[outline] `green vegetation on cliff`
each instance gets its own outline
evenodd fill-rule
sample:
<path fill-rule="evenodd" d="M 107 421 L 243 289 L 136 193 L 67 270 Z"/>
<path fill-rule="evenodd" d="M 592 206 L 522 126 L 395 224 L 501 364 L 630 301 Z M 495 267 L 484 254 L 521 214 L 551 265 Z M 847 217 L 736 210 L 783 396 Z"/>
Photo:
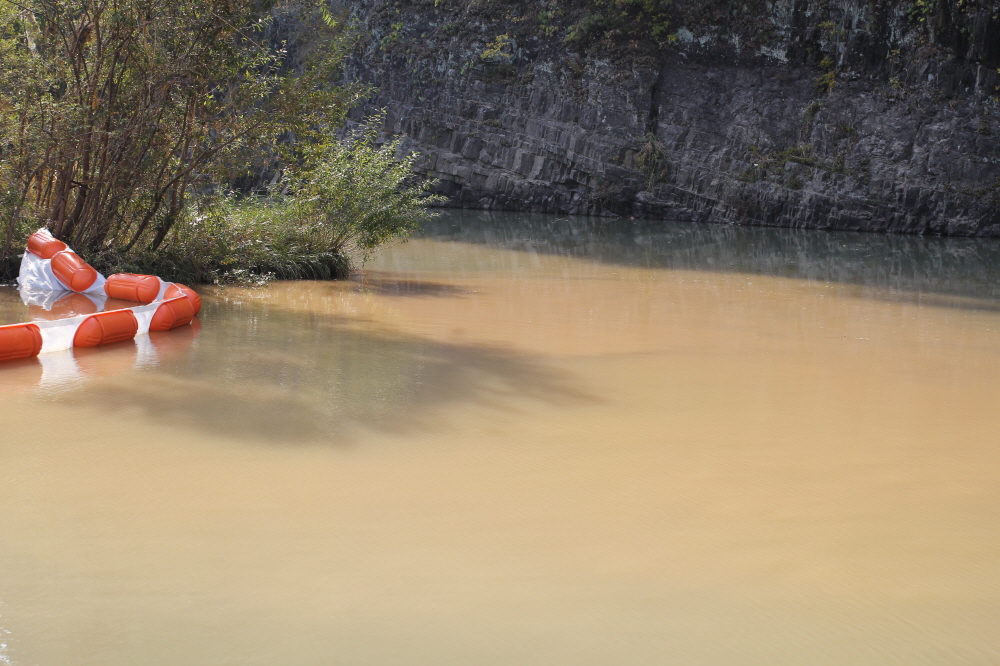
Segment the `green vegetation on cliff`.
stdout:
<path fill-rule="evenodd" d="M 1000 3 L 996 0 L 861 0 L 852 3 L 821 0 L 770 3 L 765 0 L 548 0 L 540 3 L 529 0 L 474 0 L 466 4 L 452 0 L 389 0 L 371 3 L 369 20 L 380 15 L 394 16 L 392 39 L 383 39 L 380 46 L 388 51 L 421 52 L 420 36 L 446 36 L 492 28 L 484 54 L 499 44 L 506 47 L 495 57 L 484 58 L 480 66 L 518 67 L 517 49 L 552 48 L 556 43 L 587 57 L 608 58 L 624 66 L 647 65 L 667 54 L 691 51 L 693 46 L 722 55 L 734 49 L 742 54 L 782 43 L 789 47 L 785 54 L 789 62 L 815 66 L 825 72 L 876 68 L 888 74 L 915 59 L 942 58 L 979 62 L 996 70 L 1000 65 Z M 426 22 L 418 28 L 403 18 L 417 14 Z M 850 41 L 852 33 L 865 32 L 867 39 Z M 427 24 L 437 26 L 433 33 L 424 32 Z"/>

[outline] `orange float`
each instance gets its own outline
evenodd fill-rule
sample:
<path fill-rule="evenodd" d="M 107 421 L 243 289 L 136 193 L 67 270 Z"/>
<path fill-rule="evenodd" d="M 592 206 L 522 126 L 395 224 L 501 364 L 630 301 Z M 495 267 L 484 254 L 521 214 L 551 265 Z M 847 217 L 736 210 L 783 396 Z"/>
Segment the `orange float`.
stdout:
<path fill-rule="evenodd" d="M 37 325 L 28 323 L 0 326 L 0 361 L 6 361 L 31 358 L 37 356 L 41 351 L 43 343 L 40 330 Z"/>
<path fill-rule="evenodd" d="M 94 285 L 99 275 L 97 271 L 69 249 L 55 254 L 51 260 L 51 269 L 56 278 L 69 289 L 76 292 L 84 292 Z"/>
<path fill-rule="evenodd" d="M 42 259 L 52 259 L 57 253 L 68 250 L 68 246 L 64 243 L 55 239 L 47 234 L 37 232 L 28 237 L 27 246 L 28 251 Z"/>
<path fill-rule="evenodd" d="M 164 297 L 168 299 L 183 295 L 187 297 L 191 302 L 193 308 L 194 316 L 198 315 L 202 307 L 202 302 L 200 297 L 193 289 L 181 284 L 173 283 L 166 290 Z"/>
<path fill-rule="evenodd" d="M 138 331 L 138 321 L 131 310 L 126 309 L 95 314 L 84 320 L 77 329 L 73 341 L 74 347 L 90 347 L 133 339 Z"/>
<path fill-rule="evenodd" d="M 108 276 L 104 286 L 104 291 L 111 298 L 144 303 L 150 303 L 156 300 L 161 288 L 160 278 L 154 276 L 121 273 Z"/>
<path fill-rule="evenodd" d="M 190 323 L 195 316 L 194 307 L 191 301 L 185 297 L 179 297 L 163 302 L 152 317 L 149 328 L 150 331 L 166 331 Z"/>

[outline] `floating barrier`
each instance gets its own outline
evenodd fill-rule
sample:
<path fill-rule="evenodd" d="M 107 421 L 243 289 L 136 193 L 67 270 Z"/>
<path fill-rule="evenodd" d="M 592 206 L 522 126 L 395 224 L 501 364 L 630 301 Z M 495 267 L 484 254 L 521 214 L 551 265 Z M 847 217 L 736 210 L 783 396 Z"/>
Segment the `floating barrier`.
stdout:
<path fill-rule="evenodd" d="M 158 277 L 152 276 L 132 274 L 116 274 L 109 277 L 104 286 L 105 293 L 112 298 L 130 301 L 134 301 L 145 304 L 156 301 L 161 291 L 161 281 Z"/>
<path fill-rule="evenodd" d="M 34 357 L 0 363 L 0 401 L 10 397 L 41 389 L 47 391 L 78 387 L 89 380 L 99 377 L 115 376 L 134 369 L 149 368 L 178 358 L 188 353 L 199 335 L 200 321 L 196 317 L 189 325 L 163 332 L 151 331 L 149 335 L 137 336 L 132 343 L 128 343 L 88 348 L 76 348 L 71 352 L 44 354 Z"/>
<path fill-rule="evenodd" d="M 34 322 L 0 326 L 0 361 L 27 359 L 51 352 L 63 351 L 73 348 L 87 348 L 129 340 L 152 331 L 165 331 L 191 324 L 201 309 L 201 299 L 193 290 L 183 285 L 165 282 L 156 276 L 129 274 L 116 274 L 106 278 L 63 243 L 43 229 L 29 236 L 18 279 L 19 292 Z"/>
<path fill-rule="evenodd" d="M 73 343 L 73 347 L 94 347 L 104 344 L 109 344 L 133 339 L 138 332 L 139 324 L 137 319 L 130 309 L 124 309 L 100 313 L 89 316 L 76 328 Z"/>
<path fill-rule="evenodd" d="M 27 323 L 25 324 L 17 324 L 0 327 L 0 361 L 18 360 L 35 357 L 42 351 L 43 341 L 39 327 L 35 324 Z"/>

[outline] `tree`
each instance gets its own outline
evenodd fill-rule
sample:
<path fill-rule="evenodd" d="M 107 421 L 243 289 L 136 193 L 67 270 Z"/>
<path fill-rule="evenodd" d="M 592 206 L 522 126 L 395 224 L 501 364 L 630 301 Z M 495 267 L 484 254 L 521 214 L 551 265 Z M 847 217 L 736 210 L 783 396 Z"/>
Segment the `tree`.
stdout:
<path fill-rule="evenodd" d="M 279 136 L 305 138 L 341 121 L 348 106 L 363 94 L 361 86 L 329 86 L 351 37 L 319 4 L 305 2 L 210 0 L 0 0 L 0 194 L 6 215 L 0 258 L 8 256 L 19 230 L 45 223 L 54 235 L 80 250 L 128 250 L 141 243 L 155 250 L 184 213 L 190 192 L 207 189 L 221 172 L 274 153 Z M 320 45 L 305 62 L 291 64 L 283 44 L 274 39 L 275 15 L 289 16 L 327 34 L 313 42 Z"/>

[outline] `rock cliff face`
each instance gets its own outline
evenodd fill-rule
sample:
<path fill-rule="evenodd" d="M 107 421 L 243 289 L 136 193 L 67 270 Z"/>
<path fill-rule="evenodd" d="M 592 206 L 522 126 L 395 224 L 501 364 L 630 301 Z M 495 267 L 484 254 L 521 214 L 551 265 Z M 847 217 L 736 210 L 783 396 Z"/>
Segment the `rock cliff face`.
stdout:
<path fill-rule="evenodd" d="M 492 0 L 462 6 L 443 0 L 431 4 L 354 0 L 343 6 L 367 35 L 349 61 L 348 76 L 373 83 L 378 92 L 351 115 L 354 121 L 378 109 L 386 109 L 386 132 L 410 136 L 408 147 L 422 154 L 422 167 L 456 207 L 606 215 L 782 226 L 962 235 L 1000 235 L 1000 27 L 995 6 L 951 3 L 836 2 L 817 8 L 805 0 L 781 0 L 761 5 L 753 17 L 720 12 L 686 26 L 683 14 L 671 20 L 671 33 L 656 44 L 629 42 L 599 33 L 590 43 L 574 38 L 595 21 L 585 7 Z"/>

